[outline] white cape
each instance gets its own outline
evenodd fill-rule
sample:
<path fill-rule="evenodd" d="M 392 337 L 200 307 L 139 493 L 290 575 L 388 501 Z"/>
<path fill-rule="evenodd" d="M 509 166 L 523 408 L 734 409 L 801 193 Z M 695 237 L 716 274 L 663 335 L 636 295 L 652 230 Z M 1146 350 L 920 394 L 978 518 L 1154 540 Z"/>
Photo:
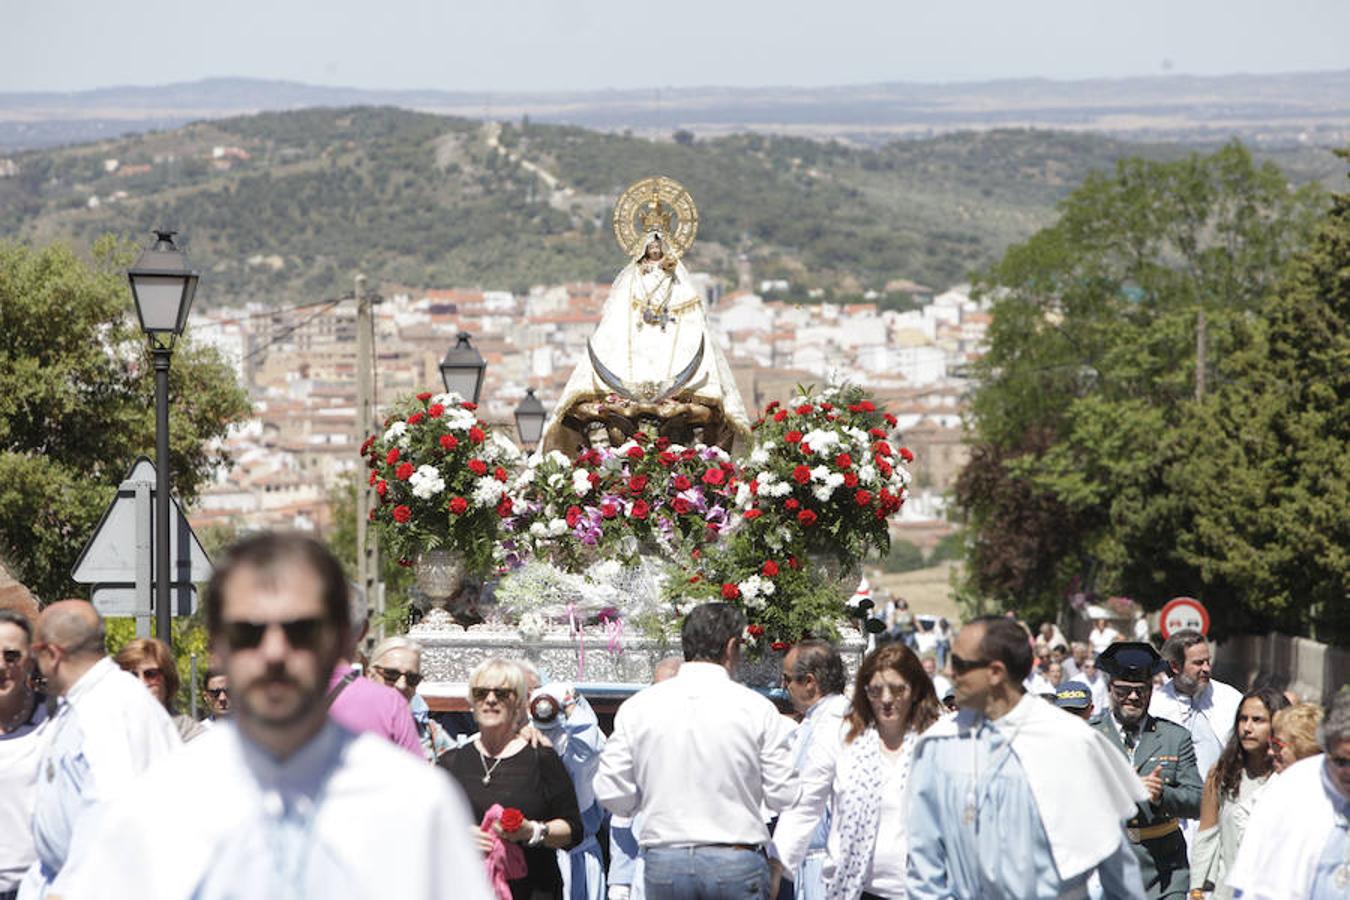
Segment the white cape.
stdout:
<path fill-rule="evenodd" d="M 1243 900 L 1285 900 L 1306 895 L 1319 859 L 1335 826 L 1335 811 L 1323 785 L 1324 756 L 1320 754 L 1299 761 L 1272 779 L 1256 803 L 1234 862 L 1227 876 L 1227 883 Z"/>

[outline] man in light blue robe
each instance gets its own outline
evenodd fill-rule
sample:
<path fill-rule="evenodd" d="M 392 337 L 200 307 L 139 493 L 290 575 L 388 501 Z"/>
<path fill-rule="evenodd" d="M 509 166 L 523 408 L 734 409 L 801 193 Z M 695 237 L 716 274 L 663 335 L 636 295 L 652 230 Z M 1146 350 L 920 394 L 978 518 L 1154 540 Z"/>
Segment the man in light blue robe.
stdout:
<path fill-rule="evenodd" d="M 951 660 L 960 712 L 956 718 L 940 721 L 919 740 L 910 777 L 908 897 L 974 900 L 1021 900 L 1088 896 L 1088 880 L 1095 871 L 1106 897 L 1143 898 L 1138 865 L 1122 826 L 1146 795 L 1143 785 L 1118 752 L 1084 722 L 1023 691 L 1022 684 L 1032 665 L 1028 635 L 1013 621 L 993 616 L 978 618 L 961 629 L 953 645 Z"/>
<path fill-rule="evenodd" d="M 551 743 L 570 775 L 576 792 L 585 836 L 580 843 L 569 851 L 559 850 L 558 855 L 565 893 L 569 900 L 604 900 L 606 893 L 603 855 L 597 836 L 606 814 L 595 798 L 592 782 L 598 769 L 605 739 L 598 723 L 598 718 L 586 699 L 569 684 L 552 684 L 541 688 L 534 697 L 548 696 L 555 701 L 556 714 L 545 722 L 533 714 L 536 704 L 532 698 L 531 707 L 534 725 Z"/>

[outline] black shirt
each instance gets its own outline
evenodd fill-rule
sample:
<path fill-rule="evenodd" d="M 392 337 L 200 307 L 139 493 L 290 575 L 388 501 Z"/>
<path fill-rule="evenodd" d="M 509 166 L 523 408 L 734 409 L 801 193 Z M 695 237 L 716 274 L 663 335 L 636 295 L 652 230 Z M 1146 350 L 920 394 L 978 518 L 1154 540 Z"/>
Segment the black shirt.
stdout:
<path fill-rule="evenodd" d="M 477 745 L 473 742 L 444 754 L 437 763 L 452 775 L 464 791 L 472 808 L 476 823 L 481 823 L 485 812 L 494 804 L 519 809 L 527 819 L 544 822 L 561 818 L 569 824 L 572 836 L 566 850 L 580 843 L 584 833 L 574 787 L 562 761 L 552 749 L 527 746 L 519 752 L 498 761 L 488 760 L 487 765 L 492 771 L 490 784 L 483 784 L 485 769 Z M 514 900 L 531 900 L 562 897 L 562 882 L 555 849 L 542 845 L 533 847 L 522 845 L 528 870 L 526 877 L 509 882 Z"/>

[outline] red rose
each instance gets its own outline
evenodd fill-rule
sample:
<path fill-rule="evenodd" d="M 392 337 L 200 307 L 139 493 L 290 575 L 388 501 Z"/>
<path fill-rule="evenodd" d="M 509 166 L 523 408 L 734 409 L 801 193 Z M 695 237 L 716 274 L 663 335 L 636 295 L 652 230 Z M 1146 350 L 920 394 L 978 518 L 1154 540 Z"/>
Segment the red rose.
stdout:
<path fill-rule="evenodd" d="M 741 592 L 737 584 L 729 582 L 722 584 L 721 591 L 721 596 L 727 600 L 734 600 L 740 597 Z"/>
<path fill-rule="evenodd" d="M 796 412 L 800 415 L 807 415 L 813 411 L 813 406 L 809 404 L 803 404 L 796 407 Z"/>
<path fill-rule="evenodd" d="M 747 632 L 752 636 L 757 637 L 761 636 L 765 633 L 765 629 L 763 625 L 755 624 L 751 624 L 747 626 Z"/>
<path fill-rule="evenodd" d="M 693 459 L 697 455 L 697 451 L 693 448 L 687 448 L 680 454 L 680 458 L 686 460 Z"/>
<path fill-rule="evenodd" d="M 822 402 L 818 404 L 820 409 L 828 412 L 834 409 L 833 405 L 827 402 Z"/>
<path fill-rule="evenodd" d="M 792 478 L 799 484 L 803 485 L 809 482 L 811 477 L 811 471 L 809 467 L 805 465 L 799 465 L 794 468 Z"/>
<path fill-rule="evenodd" d="M 791 646 L 785 642 L 779 641 L 774 641 L 771 645 L 771 649 L 776 652 L 786 651 Z"/>
<path fill-rule="evenodd" d="M 417 395 L 417 399 L 422 402 L 427 402 L 433 396 L 433 392 L 423 392 L 418 394 Z"/>
<path fill-rule="evenodd" d="M 477 476 L 484 476 L 487 471 L 487 466 L 484 460 L 475 458 L 468 461 L 467 465 L 471 472 Z"/>
<path fill-rule="evenodd" d="M 408 480 L 415 471 L 414 466 L 410 463 L 405 462 L 398 465 L 395 473 L 398 480 Z"/>
<path fill-rule="evenodd" d="M 795 498 L 790 498 L 785 501 L 785 508 L 790 511 L 796 510 L 801 505 Z"/>
<path fill-rule="evenodd" d="M 376 485 L 376 493 L 381 497 L 386 496 L 388 488 L 387 482 L 383 480 L 379 480 Z"/>
<path fill-rule="evenodd" d="M 400 459 L 400 450 L 397 448 L 392 448 L 386 456 L 386 464 L 393 465 Z"/>
<path fill-rule="evenodd" d="M 446 434 L 439 437 L 439 441 L 440 445 L 445 451 L 450 452 L 455 450 L 459 443 L 458 439 L 452 435 Z"/>
<path fill-rule="evenodd" d="M 876 407 L 874 403 L 868 400 L 864 400 L 859 403 L 859 405 L 862 411 L 870 413 L 876 411 Z"/>
<path fill-rule="evenodd" d="M 506 518 L 512 515 L 513 509 L 513 504 L 510 497 L 502 497 L 496 509 L 498 515 L 502 518 Z"/>
<path fill-rule="evenodd" d="M 574 528 L 577 524 L 583 514 L 583 510 L 579 506 L 573 505 L 568 508 L 565 514 L 566 521 L 569 528 Z"/>
<path fill-rule="evenodd" d="M 407 424 L 412 425 L 416 425 L 422 422 L 426 416 L 421 412 L 416 412 L 407 418 Z"/>
<path fill-rule="evenodd" d="M 493 477 L 498 481 L 504 483 L 508 480 L 508 473 L 503 467 L 499 466 L 494 469 Z"/>
<path fill-rule="evenodd" d="M 701 575 L 695 574 L 688 579 L 689 583 L 693 584 L 698 583 L 701 579 Z"/>
<path fill-rule="evenodd" d="M 654 445 L 658 451 L 664 451 L 670 446 L 671 442 L 669 438 L 661 435 L 655 442 Z"/>
<path fill-rule="evenodd" d="M 774 400 L 768 403 L 765 408 L 765 413 L 769 413 L 778 408 L 781 402 Z"/>
<path fill-rule="evenodd" d="M 788 560 L 788 564 L 790 569 L 794 570 L 798 570 L 800 568 L 800 564 L 798 560 L 795 556 L 790 556 Z"/>
<path fill-rule="evenodd" d="M 752 479 L 749 483 L 748 487 L 751 495 L 754 496 L 758 496 L 759 484 L 757 479 Z"/>
<path fill-rule="evenodd" d="M 632 434 L 632 439 L 639 444 L 646 444 L 650 439 L 649 435 L 644 432 L 639 431 Z"/>
<path fill-rule="evenodd" d="M 859 506 L 865 507 L 871 504 L 873 498 L 871 493 L 865 489 L 863 490 L 858 490 L 854 496 L 855 503 Z"/>
<path fill-rule="evenodd" d="M 725 480 L 726 474 L 722 469 L 718 468 L 714 469 L 710 468 L 703 473 L 702 479 L 703 483 L 713 486 L 717 486 L 723 484 Z"/>
<path fill-rule="evenodd" d="M 778 575 L 780 571 L 778 564 L 772 560 L 767 560 L 762 567 L 762 574 L 767 577 L 774 577 Z"/>
<path fill-rule="evenodd" d="M 595 486 L 599 484 L 601 478 L 599 474 L 595 472 L 591 472 L 586 475 L 590 486 Z"/>
<path fill-rule="evenodd" d="M 631 494 L 639 494 L 644 491 L 649 479 L 647 475 L 637 475 L 630 478 L 628 482 L 628 488 Z"/>
<path fill-rule="evenodd" d="M 676 497 L 672 502 L 672 506 L 676 513 L 681 515 L 688 514 L 692 508 L 692 504 L 687 500 L 681 497 Z"/>
<path fill-rule="evenodd" d="M 410 520 L 412 514 L 410 508 L 405 505 L 397 505 L 392 511 L 392 515 L 395 521 L 401 524 L 406 523 Z"/>
<path fill-rule="evenodd" d="M 683 475 L 678 475 L 673 480 L 672 484 L 677 491 L 687 491 L 692 487 L 692 483 L 689 478 Z"/>
<path fill-rule="evenodd" d="M 797 430 L 791 430 L 786 433 L 784 437 L 784 441 L 789 444 L 796 444 L 802 439 L 802 432 Z"/>
<path fill-rule="evenodd" d="M 444 413 L 445 407 L 441 404 L 432 404 L 427 411 L 428 416 L 432 418 L 440 418 Z"/>
<path fill-rule="evenodd" d="M 844 474 L 844 482 L 845 486 L 852 488 L 857 486 L 859 482 L 859 479 L 856 473 L 851 471 Z"/>
<path fill-rule="evenodd" d="M 814 525 L 817 519 L 817 514 L 813 511 L 809 509 L 802 509 L 797 516 L 799 522 L 802 526 L 807 527 Z"/>
<path fill-rule="evenodd" d="M 898 426 L 898 421 L 897 417 L 889 413 L 884 414 L 884 419 L 889 426 L 894 427 Z"/>
<path fill-rule="evenodd" d="M 601 514 L 606 519 L 614 519 L 618 512 L 618 505 L 612 501 L 607 501 L 601 504 Z"/>
<path fill-rule="evenodd" d="M 743 515 L 744 519 L 749 520 L 753 520 L 762 516 L 762 511 L 755 508 L 753 508 L 746 511 Z"/>
<path fill-rule="evenodd" d="M 875 438 L 881 439 L 886 437 L 886 430 L 876 427 L 869 429 L 868 434 Z"/>
<path fill-rule="evenodd" d="M 853 463 L 851 456 L 847 453 L 841 453 L 836 456 L 834 461 L 836 466 L 840 469 L 848 469 L 852 467 Z"/>
<path fill-rule="evenodd" d="M 885 458 L 877 458 L 877 467 L 885 477 L 889 478 L 893 472 L 893 467 Z"/>
<path fill-rule="evenodd" d="M 661 465 L 668 467 L 674 464 L 678 459 L 677 455 L 667 450 L 659 453 L 658 460 Z"/>
<path fill-rule="evenodd" d="M 364 440 L 360 448 L 359 455 L 364 456 L 366 455 L 374 443 L 376 438 L 373 434 Z"/>
<path fill-rule="evenodd" d="M 638 500 L 632 506 L 630 510 L 630 517 L 640 520 L 645 520 L 649 513 L 650 507 L 646 500 Z"/>
<path fill-rule="evenodd" d="M 901 458 L 907 463 L 912 462 L 914 458 L 914 455 L 910 449 L 902 446 L 898 451 Z"/>
<path fill-rule="evenodd" d="M 448 506 L 449 511 L 456 515 L 461 515 L 467 510 L 468 506 L 467 500 L 460 496 L 456 496 L 450 499 Z"/>
<path fill-rule="evenodd" d="M 847 407 L 850 412 L 858 413 L 862 411 L 861 405 L 856 404 L 852 404 Z"/>
<path fill-rule="evenodd" d="M 482 444 L 486 438 L 486 434 L 479 427 L 475 426 L 470 428 L 469 433 L 469 437 L 472 442 L 476 444 Z"/>
<path fill-rule="evenodd" d="M 470 411 L 474 411 L 478 408 L 476 404 L 470 401 L 462 401 L 460 405 L 463 409 Z"/>
<path fill-rule="evenodd" d="M 640 460 L 644 458 L 645 452 L 641 446 L 633 446 L 627 450 L 626 454 L 629 459 Z"/>
<path fill-rule="evenodd" d="M 892 451 L 888 443 L 884 441 L 877 441 L 873 447 L 873 452 L 877 455 L 883 457 L 891 457 Z"/>
<path fill-rule="evenodd" d="M 788 416 L 788 410 L 779 410 L 774 413 L 773 417 L 775 422 L 781 422 Z"/>
<path fill-rule="evenodd" d="M 502 811 L 499 821 L 503 832 L 513 833 L 521 829 L 523 826 L 525 818 L 523 814 L 519 809 L 512 807 L 508 807 Z"/>
<path fill-rule="evenodd" d="M 373 485 L 377 482 L 378 477 L 377 473 L 372 469 L 369 474 L 368 483 L 369 485 Z"/>
<path fill-rule="evenodd" d="M 803 441 L 800 445 L 800 450 L 802 454 L 806 456 L 810 456 L 813 452 L 809 444 Z"/>

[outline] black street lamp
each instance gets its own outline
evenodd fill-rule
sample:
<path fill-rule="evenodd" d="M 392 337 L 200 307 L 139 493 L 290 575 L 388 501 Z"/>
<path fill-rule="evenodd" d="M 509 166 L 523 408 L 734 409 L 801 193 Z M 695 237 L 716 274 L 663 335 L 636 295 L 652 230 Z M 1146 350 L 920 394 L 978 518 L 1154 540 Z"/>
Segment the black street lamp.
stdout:
<path fill-rule="evenodd" d="M 486 367 L 485 359 L 470 343 L 471 334 L 464 332 L 459 332 L 456 346 L 449 349 L 439 365 L 446 390 L 478 404 Z"/>
<path fill-rule="evenodd" d="M 536 396 L 533 388 L 528 388 L 525 396 L 514 412 L 518 434 L 522 445 L 531 447 L 537 444 L 540 440 L 547 415 L 544 406 Z"/>
<path fill-rule="evenodd" d="M 155 591 L 156 632 L 160 640 L 172 646 L 170 532 L 170 472 L 168 406 L 168 376 L 174 344 L 184 329 L 199 280 L 199 273 L 190 269 L 187 257 L 173 242 L 174 231 L 156 230 L 156 243 L 141 253 L 128 275 L 140 324 L 151 341 L 156 385 L 156 428 Z"/>

